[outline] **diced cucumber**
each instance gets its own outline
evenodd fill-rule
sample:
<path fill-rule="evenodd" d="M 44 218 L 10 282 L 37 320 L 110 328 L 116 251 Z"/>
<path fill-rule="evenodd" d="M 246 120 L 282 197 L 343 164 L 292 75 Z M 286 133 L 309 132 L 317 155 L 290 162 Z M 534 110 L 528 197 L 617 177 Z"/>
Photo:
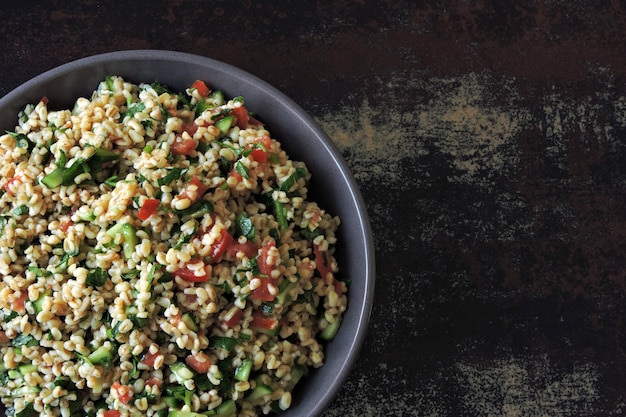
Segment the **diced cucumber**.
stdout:
<path fill-rule="evenodd" d="M 277 302 L 283 305 L 287 302 L 291 300 L 290 291 L 297 286 L 297 282 L 292 282 L 288 280 L 284 280 L 279 286 L 279 291 L 275 298 Z"/>
<path fill-rule="evenodd" d="M 248 381 L 253 365 L 253 361 L 249 359 L 245 360 L 244 360 L 240 366 L 236 368 L 234 376 L 235 379 L 239 381 Z"/>
<path fill-rule="evenodd" d="M 29 386 L 22 386 L 22 387 L 15 389 L 11 391 L 11 395 L 15 398 L 24 397 L 27 395 L 31 394 L 35 394 L 41 391 L 41 388 L 37 387 Z"/>
<path fill-rule="evenodd" d="M 209 94 L 210 95 L 206 98 L 212 101 L 214 105 L 218 106 L 224 104 L 224 96 L 222 91 L 220 90 L 214 90 Z"/>
<path fill-rule="evenodd" d="M 32 372 L 36 372 L 37 370 L 37 366 L 33 364 L 25 364 L 18 366 L 18 368 L 19 372 L 23 375 L 25 375 Z"/>
<path fill-rule="evenodd" d="M 250 393 L 247 398 L 248 401 L 255 402 L 261 400 L 265 395 L 269 395 L 273 392 L 272 388 L 265 384 L 261 383 L 257 383 L 256 387 Z"/>
<path fill-rule="evenodd" d="M 177 362 L 170 366 L 172 372 L 175 376 L 177 381 L 181 384 L 188 380 L 193 379 L 194 375 L 193 371 L 182 362 Z"/>
<path fill-rule="evenodd" d="M 41 183 L 42 183 L 46 186 L 51 189 L 57 187 L 63 183 L 63 172 L 66 170 L 62 167 L 58 167 L 49 174 L 45 176 L 41 179 Z"/>
<path fill-rule="evenodd" d="M 32 304 L 36 314 L 40 313 L 42 310 L 42 306 L 45 298 L 51 295 L 51 291 L 45 291 L 44 293 L 40 294 L 40 295 Z"/>
<path fill-rule="evenodd" d="M 235 338 L 223 336 L 212 336 L 209 341 L 209 346 L 213 348 L 220 348 L 230 352 L 233 350 L 238 343 L 238 340 Z"/>
<path fill-rule="evenodd" d="M 113 151 L 101 148 L 98 148 L 94 153 L 91 158 L 99 162 L 104 162 L 115 161 L 119 159 L 119 155 Z"/>
<path fill-rule="evenodd" d="M 329 323 L 327 327 L 323 329 L 320 333 L 320 338 L 328 341 L 333 339 L 336 335 L 338 331 L 341 324 L 341 316 L 338 316 L 333 323 Z"/>
<path fill-rule="evenodd" d="M 231 115 L 223 118 L 219 120 L 215 123 L 215 125 L 220 131 L 223 135 L 226 135 L 231 127 L 233 122 L 234 122 L 235 116 Z"/>
<path fill-rule="evenodd" d="M 173 410 L 168 413 L 168 417 L 206 417 L 206 414 L 198 413 L 190 411 L 177 410 Z"/>
<path fill-rule="evenodd" d="M 199 330 L 197 325 L 193 317 L 190 313 L 186 313 L 182 315 L 182 320 L 185 324 L 189 330 L 196 332 Z"/>
<path fill-rule="evenodd" d="M 113 238 L 120 233 L 122 236 L 122 246 L 125 258 L 131 258 L 136 246 L 138 242 L 138 239 L 136 235 L 136 230 L 134 226 L 128 223 L 117 223 L 106 231 L 107 235 Z"/>
<path fill-rule="evenodd" d="M 210 416 L 217 417 L 232 417 L 236 415 L 237 411 L 236 405 L 233 399 L 229 399 L 218 406 L 214 409 L 215 413 Z"/>
<path fill-rule="evenodd" d="M 288 383 L 285 387 L 286 392 L 287 391 L 292 391 L 298 383 L 306 373 L 306 368 L 302 365 L 297 364 L 293 366 L 291 373 L 291 377 Z"/>
<path fill-rule="evenodd" d="M 113 358 L 113 353 L 110 348 L 104 346 L 100 346 L 93 352 L 87 357 L 88 361 L 94 365 L 101 365 L 108 370 L 112 365 L 114 357 Z"/>

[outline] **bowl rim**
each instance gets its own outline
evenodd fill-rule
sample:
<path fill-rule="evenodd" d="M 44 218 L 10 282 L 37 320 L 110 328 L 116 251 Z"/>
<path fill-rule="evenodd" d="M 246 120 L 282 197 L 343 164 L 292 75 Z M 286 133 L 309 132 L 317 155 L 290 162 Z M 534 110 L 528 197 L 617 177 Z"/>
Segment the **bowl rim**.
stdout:
<path fill-rule="evenodd" d="M 300 123 L 307 127 L 323 147 L 338 169 L 350 193 L 350 199 L 356 209 L 359 237 L 363 244 L 363 276 L 358 279 L 364 279 L 363 301 L 357 306 L 349 302 L 348 309 L 354 321 L 351 327 L 353 336 L 349 339 L 344 349 L 348 354 L 334 369 L 331 381 L 325 380 L 328 386 L 313 407 L 302 411 L 309 417 L 321 415 L 336 397 L 356 362 L 366 337 L 373 305 L 375 281 L 375 264 L 374 241 L 370 222 L 365 203 L 355 179 L 337 147 L 313 118 L 292 99 L 259 77 L 230 64 L 208 57 L 185 52 L 160 49 L 138 49 L 107 52 L 89 56 L 68 62 L 43 72 L 18 86 L 0 98 L 0 109 L 7 107 L 9 112 L 22 108 L 25 104 L 40 99 L 36 95 L 37 90 L 52 80 L 61 79 L 76 71 L 100 67 L 113 62 L 156 60 L 209 67 L 253 84 L 272 100 L 279 100 L 292 110 L 291 116 L 298 118 Z M 291 408 L 280 415 L 288 415 Z M 18 115 L 16 110 L 13 115 Z M 358 307 L 357 311 L 351 310 Z"/>

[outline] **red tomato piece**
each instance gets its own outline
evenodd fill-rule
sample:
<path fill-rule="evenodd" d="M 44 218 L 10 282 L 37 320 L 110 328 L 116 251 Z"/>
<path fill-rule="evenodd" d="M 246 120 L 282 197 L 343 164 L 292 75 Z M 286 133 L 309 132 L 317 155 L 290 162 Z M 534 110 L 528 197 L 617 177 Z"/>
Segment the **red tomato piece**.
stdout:
<path fill-rule="evenodd" d="M 132 392 L 129 386 L 123 385 L 116 381 L 112 385 L 110 390 L 115 391 L 116 395 L 120 402 L 124 404 L 128 404 L 132 397 Z"/>
<path fill-rule="evenodd" d="M 173 155 L 191 155 L 195 149 L 196 145 L 194 140 L 190 138 L 183 138 L 178 136 L 175 140 L 171 146 L 171 150 Z"/>
<path fill-rule="evenodd" d="M 195 174 L 190 181 L 188 185 L 183 191 L 180 196 L 182 198 L 186 198 L 190 199 L 192 203 L 198 201 L 205 193 L 208 189 L 208 186 L 201 181 Z M 194 187 L 192 192 L 191 187 Z"/>
<path fill-rule="evenodd" d="M 238 324 L 243 316 L 243 310 L 239 309 L 236 309 L 235 311 L 229 319 L 224 322 L 224 324 L 230 328 L 232 328 Z"/>
<path fill-rule="evenodd" d="M 207 97 L 211 92 L 211 91 L 203 80 L 197 80 L 192 84 L 191 88 L 192 88 L 196 89 L 201 97 Z"/>
<path fill-rule="evenodd" d="M 71 219 L 67 219 L 67 220 L 60 223 L 59 226 L 59 230 L 64 231 L 62 232 L 67 232 L 68 228 L 73 225 L 73 221 Z"/>
<path fill-rule="evenodd" d="M 3 187 L 3 190 L 8 193 L 12 195 L 16 195 L 15 194 L 11 189 L 16 182 L 21 182 L 22 179 L 20 175 L 15 175 L 6 182 Z"/>
<path fill-rule="evenodd" d="M 243 106 L 239 106 L 241 107 L 236 107 L 232 109 L 231 114 L 235 115 L 236 119 L 236 125 L 241 129 L 247 129 L 249 125 L 249 117 L 247 109 Z"/>
<path fill-rule="evenodd" d="M 258 250 L 258 246 L 254 243 L 250 241 L 246 241 L 245 243 L 239 243 L 236 241 L 228 247 L 227 253 L 232 257 L 235 258 L 238 252 L 243 252 L 245 256 L 249 258 L 253 258 L 257 254 Z"/>
<path fill-rule="evenodd" d="M 137 216 L 140 220 L 144 221 L 154 214 L 157 210 L 160 204 L 160 200 L 150 198 L 145 200 L 142 206 L 138 211 Z"/>
<path fill-rule="evenodd" d="M 190 354 L 185 359 L 186 364 L 198 373 L 202 374 L 208 372 L 211 365 L 211 362 L 208 356 L 204 352 L 200 352 L 194 355 Z"/>
<path fill-rule="evenodd" d="M 204 274 L 200 275 L 196 275 L 196 268 L 193 269 L 189 268 L 189 263 L 187 265 L 174 271 L 173 275 L 177 276 L 187 281 L 192 282 L 206 282 L 210 277 L 211 273 L 210 266 L 204 266 L 203 270 Z"/>
<path fill-rule="evenodd" d="M 41 102 L 45 105 L 47 105 L 49 101 L 49 98 L 47 96 L 43 96 L 40 100 L 40 102 Z"/>
<path fill-rule="evenodd" d="M 147 352 L 144 356 L 141 361 L 141 363 L 145 364 L 145 365 L 150 367 L 154 367 L 156 358 L 159 356 L 159 352 L 153 353 L 155 354 Z"/>
<path fill-rule="evenodd" d="M 28 297 L 26 291 L 22 289 L 20 296 L 13 299 L 12 306 L 12 310 L 13 310 L 17 312 L 24 312 L 25 310 L 25 303 Z"/>
<path fill-rule="evenodd" d="M 261 274 L 269 276 L 274 268 L 274 265 L 270 265 L 268 262 L 269 251 L 276 245 L 272 242 L 260 248 L 257 261 L 258 267 Z"/>
<path fill-rule="evenodd" d="M 269 155 L 269 151 L 271 144 L 271 139 L 268 135 L 254 139 L 254 144 L 249 145 L 253 147 L 251 154 L 252 159 L 260 163 L 268 162 L 267 161 Z M 257 144 L 262 145 L 258 146 Z"/>
<path fill-rule="evenodd" d="M 214 242 L 209 255 L 211 259 L 211 262 L 218 262 L 222 257 L 227 250 L 233 243 L 234 239 L 230 233 L 224 228 L 221 232 L 220 238 Z"/>
<path fill-rule="evenodd" d="M 186 124 L 185 123 L 182 127 L 182 131 L 184 132 L 187 132 L 192 138 L 197 131 L 199 126 L 195 123 L 194 122 Z"/>
<path fill-rule="evenodd" d="M 314 245 L 314 250 L 316 266 L 317 270 L 320 272 L 321 276 L 325 279 L 328 273 L 333 273 L 330 264 L 330 257 L 327 251 L 321 251 L 318 245 Z"/>
<path fill-rule="evenodd" d="M 155 377 L 148 379 L 145 383 L 145 385 L 150 386 L 159 386 L 159 387 L 163 384 L 163 380 Z"/>
<path fill-rule="evenodd" d="M 258 277 L 254 277 L 261 280 L 261 285 L 253 290 L 251 290 L 251 297 L 256 300 L 261 301 L 274 301 L 275 295 L 270 290 L 270 286 L 276 286 L 275 280 L 268 278 Z"/>
<path fill-rule="evenodd" d="M 119 417 L 121 416 L 121 412 L 117 410 L 107 410 L 103 413 L 103 417 Z"/>
<path fill-rule="evenodd" d="M 253 318 L 250 324 L 251 327 L 255 327 L 260 329 L 269 330 L 275 330 L 279 325 L 279 321 L 266 317 L 263 312 L 259 310 L 255 310 L 252 314 Z"/>
<path fill-rule="evenodd" d="M 238 181 L 236 182 L 240 182 L 243 180 L 243 176 L 235 170 L 234 169 L 230 172 L 230 176 L 235 178 Z"/>

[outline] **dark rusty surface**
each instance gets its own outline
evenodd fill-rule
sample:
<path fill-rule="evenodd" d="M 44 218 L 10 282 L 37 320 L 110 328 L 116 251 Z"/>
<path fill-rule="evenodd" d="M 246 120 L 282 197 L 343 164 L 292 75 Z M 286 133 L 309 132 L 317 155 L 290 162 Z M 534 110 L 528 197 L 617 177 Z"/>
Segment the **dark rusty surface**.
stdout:
<path fill-rule="evenodd" d="M 622 415 L 626 406 L 626 306 L 625 302 L 626 202 L 626 12 L 620 2 L 554 1 L 537 2 L 377 1 L 268 1 L 153 1 L 147 6 L 128 1 L 54 2 L 4 2 L 0 11 L 0 96 L 47 69 L 81 57 L 114 50 L 145 48 L 178 50 L 208 56 L 237 66 L 275 85 L 316 117 L 338 146 L 356 176 L 370 212 L 377 251 L 377 290 L 370 331 L 360 358 L 346 384 L 325 416 L 485 415 L 500 416 L 570 415 L 591 416 Z"/>

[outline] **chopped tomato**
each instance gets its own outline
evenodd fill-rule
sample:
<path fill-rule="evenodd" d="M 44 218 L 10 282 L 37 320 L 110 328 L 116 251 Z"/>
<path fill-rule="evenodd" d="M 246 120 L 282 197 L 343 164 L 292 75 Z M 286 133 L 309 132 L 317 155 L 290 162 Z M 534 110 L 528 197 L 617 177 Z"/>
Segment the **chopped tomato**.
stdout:
<path fill-rule="evenodd" d="M 145 200 L 142 206 L 138 211 L 137 216 L 140 220 L 144 221 L 154 214 L 157 210 L 160 204 L 160 200 L 151 198 Z"/>
<path fill-rule="evenodd" d="M 73 225 L 73 221 L 71 219 L 67 219 L 59 224 L 59 230 L 61 230 L 63 232 L 67 232 L 68 228 Z"/>
<path fill-rule="evenodd" d="M 41 102 L 46 105 L 48 104 L 49 100 L 47 96 L 43 96 L 40 100 L 40 102 Z"/>
<path fill-rule="evenodd" d="M 212 262 L 218 262 L 226 252 L 229 247 L 231 246 L 234 241 L 234 239 L 230 233 L 224 228 L 221 232 L 220 238 L 214 242 L 209 255 Z"/>
<path fill-rule="evenodd" d="M 180 195 L 181 198 L 186 198 L 190 199 L 192 203 L 198 201 L 205 193 L 209 187 L 205 184 L 195 175 L 194 175 L 187 186 Z"/>
<path fill-rule="evenodd" d="M 241 107 L 236 107 L 232 109 L 231 114 L 235 115 L 236 119 L 236 125 L 241 129 L 247 129 L 249 125 L 249 117 L 247 109 L 243 106 L 239 106 Z"/>
<path fill-rule="evenodd" d="M 190 263 L 187 265 L 174 271 L 173 275 L 177 276 L 187 281 L 192 282 L 206 282 L 210 278 L 212 269 L 209 265 L 205 265 L 203 269 L 203 273 L 200 275 L 196 275 L 197 268 L 192 268 L 194 269 L 189 268 Z"/>
<path fill-rule="evenodd" d="M 191 88 L 196 89 L 201 97 L 207 97 L 210 93 L 211 91 L 203 80 L 197 80 L 192 84 Z"/>
<path fill-rule="evenodd" d="M 254 147 L 250 154 L 253 160 L 258 161 L 256 162 L 263 163 L 267 161 L 269 155 L 269 151 L 271 144 L 271 140 L 269 136 L 258 137 L 254 142 L 256 144 L 260 144 L 261 146 L 251 145 Z"/>
<path fill-rule="evenodd" d="M 4 184 L 3 189 L 6 192 L 12 195 L 16 195 L 15 194 L 11 189 L 16 182 L 21 182 L 22 179 L 20 175 L 16 175 L 11 178 Z"/>
<path fill-rule="evenodd" d="M 252 314 L 253 319 L 250 323 L 250 326 L 265 330 L 275 330 L 279 325 L 279 321 L 266 317 L 264 313 L 259 310 L 255 310 Z"/>
<path fill-rule="evenodd" d="M 13 299 L 12 306 L 12 310 L 13 310 L 20 313 L 25 311 L 25 303 L 28 297 L 26 291 L 22 289 L 20 296 Z"/>
<path fill-rule="evenodd" d="M 163 384 L 163 380 L 155 377 L 148 379 L 145 383 L 145 385 L 150 386 L 159 386 L 159 387 Z"/>
<path fill-rule="evenodd" d="M 261 274 L 269 276 L 274 268 L 274 265 L 270 265 L 268 262 L 269 252 L 276 245 L 272 242 L 260 248 L 258 257 L 257 262 L 259 270 Z"/>
<path fill-rule="evenodd" d="M 257 119 L 251 116 L 249 116 L 249 125 L 257 128 L 259 127 L 263 127 L 264 125 L 264 123 L 263 123 Z"/>
<path fill-rule="evenodd" d="M 116 395 L 120 402 L 124 404 L 128 404 L 132 397 L 133 396 L 129 386 L 120 384 L 117 380 L 111 386 L 111 391 L 115 391 Z"/>
<path fill-rule="evenodd" d="M 268 278 L 258 277 L 254 277 L 260 279 L 261 285 L 253 290 L 251 290 L 251 298 L 261 301 L 274 301 L 275 295 L 270 290 L 270 286 L 276 287 L 276 283 L 274 279 Z"/>
<path fill-rule="evenodd" d="M 121 412 L 117 410 L 107 410 L 103 413 L 103 417 L 119 417 L 121 416 Z"/>
<path fill-rule="evenodd" d="M 243 310 L 236 308 L 233 314 L 225 321 L 224 320 L 224 324 L 230 328 L 232 328 L 238 324 L 243 316 Z"/>
<path fill-rule="evenodd" d="M 253 258 L 257 254 L 258 250 L 258 246 L 254 243 L 250 241 L 246 241 L 245 243 L 239 243 L 236 241 L 228 247 L 227 252 L 231 257 L 235 258 L 238 252 L 243 252 L 245 256 L 249 258 Z"/>
<path fill-rule="evenodd" d="M 181 136 L 177 136 L 175 140 L 171 146 L 171 150 L 173 155 L 191 155 L 194 150 L 196 146 L 195 141 L 191 138 L 182 138 Z"/>
<path fill-rule="evenodd" d="M 192 122 L 193 123 L 188 123 L 183 125 L 182 127 L 182 131 L 185 132 L 187 132 L 190 136 L 194 137 L 193 136 L 197 131 L 199 126 L 196 123 Z"/>
<path fill-rule="evenodd" d="M 321 251 L 318 245 L 314 245 L 314 250 L 316 266 L 317 270 L 320 272 L 321 276 L 325 279 L 328 273 L 333 273 L 330 264 L 330 257 L 327 251 Z"/>
<path fill-rule="evenodd" d="M 190 354 L 185 359 L 186 364 L 190 367 L 195 371 L 201 374 L 208 372 L 211 365 L 211 362 L 208 356 L 204 352 L 200 352 L 194 355 Z"/>
<path fill-rule="evenodd" d="M 235 178 L 238 181 L 236 182 L 240 182 L 243 180 L 243 176 L 235 170 L 234 169 L 230 172 L 230 176 Z"/>
<path fill-rule="evenodd" d="M 150 367 L 154 367 L 156 358 L 160 355 L 158 351 L 154 354 L 149 352 L 145 354 L 141 361 L 141 363 L 145 364 L 145 365 Z"/>
<path fill-rule="evenodd" d="M 266 152 L 261 149 L 257 148 L 251 151 L 251 155 L 252 159 L 256 161 L 256 162 L 263 163 L 267 161 L 267 156 L 268 156 L 267 152 Z"/>

